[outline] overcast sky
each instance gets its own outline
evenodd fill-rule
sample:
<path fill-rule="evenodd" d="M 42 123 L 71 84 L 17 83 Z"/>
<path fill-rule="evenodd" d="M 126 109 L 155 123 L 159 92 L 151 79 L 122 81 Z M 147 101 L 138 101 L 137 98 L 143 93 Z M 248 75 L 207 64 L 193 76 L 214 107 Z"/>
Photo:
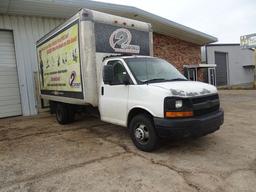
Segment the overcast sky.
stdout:
<path fill-rule="evenodd" d="M 209 34 L 218 38 L 218 43 L 239 43 L 241 35 L 256 33 L 256 0 L 100 0 L 98 1 L 134 6 L 147 11 L 184 25 Z"/>

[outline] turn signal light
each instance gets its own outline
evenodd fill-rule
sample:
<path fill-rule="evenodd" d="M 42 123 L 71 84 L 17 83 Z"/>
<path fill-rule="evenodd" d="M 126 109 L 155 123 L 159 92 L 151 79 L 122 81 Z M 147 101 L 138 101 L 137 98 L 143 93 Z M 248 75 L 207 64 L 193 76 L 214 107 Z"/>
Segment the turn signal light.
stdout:
<path fill-rule="evenodd" d="M 165 117 L 175 118 L 176 117 L 189 117 L 193 116 L 193 112 L 191 111 L 178 111 L 176 112 L 165 112 Z"/>

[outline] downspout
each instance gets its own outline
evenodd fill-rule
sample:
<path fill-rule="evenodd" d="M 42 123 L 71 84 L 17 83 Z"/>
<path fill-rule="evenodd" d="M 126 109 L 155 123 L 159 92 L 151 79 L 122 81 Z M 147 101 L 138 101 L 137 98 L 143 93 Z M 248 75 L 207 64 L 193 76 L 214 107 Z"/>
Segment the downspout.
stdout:
<path fill-rule="evenodd" d="M 254 48 L 254 86 L 252 87 L 256 88 L 256 48 Z"/>
<path fill-rule="evenodd" d="M 207 47 L 209 46 L 205 45 L 205 54 L 206 58 L 205 56 L 206 60 L 206 64 L 208 64 L 208 58 Z"/>

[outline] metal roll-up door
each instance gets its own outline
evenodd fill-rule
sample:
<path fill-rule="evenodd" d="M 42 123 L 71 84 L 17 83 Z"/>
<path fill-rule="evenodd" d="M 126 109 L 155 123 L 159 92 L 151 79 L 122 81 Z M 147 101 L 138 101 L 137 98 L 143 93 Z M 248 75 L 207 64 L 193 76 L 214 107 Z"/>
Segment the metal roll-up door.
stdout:
<path fill-rule="evenodd" d="M 222 86 L 227 85 L 228 81 L 227 80 L 227 53 L 219 52 L 215 52 L 215 62 L 217 66 L 216 67 L 216 82 L 217 86 Z"/>
<path fill-rule="evenodd" d="M 13 35 L 11 31 L 0 31 L 0 118 L 20 115 L 22 114 L 21 107 L 20 93 L 18 80 L 17 67 L 16 63 L 15 54 Z"/>

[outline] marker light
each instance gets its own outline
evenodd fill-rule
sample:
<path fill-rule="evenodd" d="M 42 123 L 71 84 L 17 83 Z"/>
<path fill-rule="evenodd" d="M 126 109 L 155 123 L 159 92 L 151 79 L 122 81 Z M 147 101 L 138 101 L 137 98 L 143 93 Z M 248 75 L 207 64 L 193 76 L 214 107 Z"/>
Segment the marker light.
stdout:
<path fill-rule="evenodd" d="M 178 117 L 189 117 L 193 116 L 193 112 L 191 111 L 182 111 L 178 112 L 167 112 L 165 113 L 165 117 L 173 118 Z"/>

